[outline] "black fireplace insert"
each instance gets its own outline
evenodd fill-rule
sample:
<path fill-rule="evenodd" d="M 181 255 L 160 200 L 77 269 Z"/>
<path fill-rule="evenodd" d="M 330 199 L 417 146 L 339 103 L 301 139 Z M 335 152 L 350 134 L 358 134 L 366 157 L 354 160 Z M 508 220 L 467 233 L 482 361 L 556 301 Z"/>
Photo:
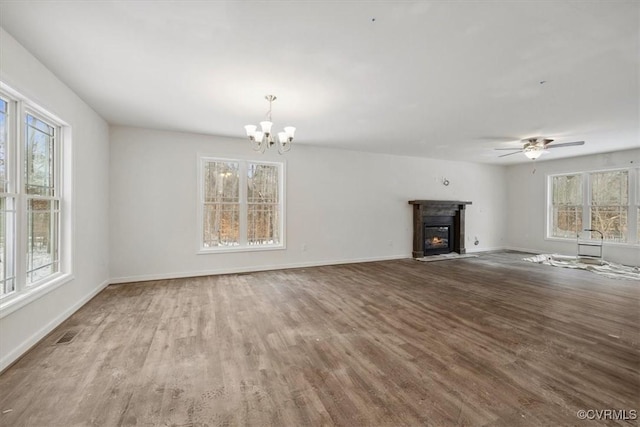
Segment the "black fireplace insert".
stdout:
<path fill-rule="evenodd" d="M 424 217 L 424 246 L 423 248 L 425 256 L 438 254 L 449 253 L 453 251 L 454 229 L 454 222 L 452 217 Z"/>

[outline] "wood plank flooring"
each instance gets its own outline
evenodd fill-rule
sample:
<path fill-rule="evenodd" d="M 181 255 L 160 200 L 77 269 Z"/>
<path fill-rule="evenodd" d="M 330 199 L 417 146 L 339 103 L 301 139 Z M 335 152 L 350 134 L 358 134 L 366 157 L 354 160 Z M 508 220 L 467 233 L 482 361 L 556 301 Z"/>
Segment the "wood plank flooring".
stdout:
<path fill-rule="evenodd" d="M 474 258 L 428 263 L 404 260 L 148 282 L 109 286 L 0 377 L 0 426 L 330 426 L 481 426 L 638 425 L 638 420 L 582 421 L 575 414 L 581 409 L 640 410 L 640 282 L 613 280 L 592 273 L 521 262 L 518 253 L 497 253 Z M 55 344 L 68 331 L 78 333 L 68 344 Z"/>

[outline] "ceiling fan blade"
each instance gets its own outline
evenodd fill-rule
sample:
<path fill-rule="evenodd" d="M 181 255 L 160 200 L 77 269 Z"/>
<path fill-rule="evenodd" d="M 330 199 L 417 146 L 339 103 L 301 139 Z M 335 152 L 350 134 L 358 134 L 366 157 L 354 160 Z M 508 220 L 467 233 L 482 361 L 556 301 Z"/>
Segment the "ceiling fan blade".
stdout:
<path fill-rule="evenodd" d="M 571 146 L 577 146 L 584 145 L 586 141 L 574 141 L 576 142 L 571 142 L 554 144 L 550 144 L 545 146 L 545 150 L 546 149 Z"/>
<path fill-rule="evenodd" d="M 496 136 L 481 136 L 476 138 L 476 139 L 481 140 L 483 140 L 495 142 L 518 142 L 522 139 L 520 137 L 516 137 Z"/>
<path fill-rule="evenodd" d="M 497 157 L 504 157 L 523 152 L 523 150 L 519 150 L 511 153 L 504 154 Z"/>

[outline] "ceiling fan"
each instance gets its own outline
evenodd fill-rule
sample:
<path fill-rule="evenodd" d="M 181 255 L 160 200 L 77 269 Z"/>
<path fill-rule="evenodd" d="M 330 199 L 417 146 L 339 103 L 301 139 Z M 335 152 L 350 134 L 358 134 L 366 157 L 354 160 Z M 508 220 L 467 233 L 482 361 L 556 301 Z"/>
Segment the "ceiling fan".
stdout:
<path fill-rule="evenodd" d="M 497 156 L 500 157 L 504 157 L 523 152 L 525 156 L 532 160 L 536 160 L 538 158 L 549 149 L 563 147 L 584 145 L 586 141 L 577 141 L 564 143 L 550 144 L 555 140 L 541 137 L 534 137 L 530 138 L 522 139 L 523 149 L 511 148 L 495 148 L 495 150 L 509 150 L 513 152 Z"/>

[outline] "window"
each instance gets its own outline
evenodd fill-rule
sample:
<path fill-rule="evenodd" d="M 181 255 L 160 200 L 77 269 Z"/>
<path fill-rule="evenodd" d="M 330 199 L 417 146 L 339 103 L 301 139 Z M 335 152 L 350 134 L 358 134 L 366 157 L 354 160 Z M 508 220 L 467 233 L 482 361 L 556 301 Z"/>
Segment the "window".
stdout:
<path fill-rule="evenodd" d="M 58 237 L 59 219 L 58 175 L 57 171 L 55 150 L 57 134 L 57 127 L 27 113 L 25 131 L 24 189 L 26 201 L 27 225 L 27 265 L 26 274 L 27 284 L 34 283 L 59 271 L 58 252 L 59 241 Z"/>
<path fill-rule="evenodd" d="M 550 195 L 549 226 L 548 237 L 571 238 L 576 239 L 577 233 L 585 229 L 594 229 L 603 233 L 605 241 L 623 243 L 640 243 L 640 173 L 638 169 L 623 169 L 619 170 L 584 172 L 549 177 Z"/>
<path fill-rule="evenodd" d="M 204 221 L 203 248 L 236 246 L 240 244 L 240 217 L 239 180 L 239 162 L 213 161 L 206 161 L 204 165 L 204 194 L 203 209 Z"/>
<path fill-rule="evenodd" d="M 69 248 L 63 248 L 61 207 L 63 199 L 62 172 L 63 124 L 14 92 L 0 92 L 0 296 L 2 308 L 19 296 L 45 289 L 48 284 L 61 283 L 60 279 L 70 277 L 69 259 L 61 259 L 61 255 L 70 253 Z"/>
<path fill-rule="evenodd" d="M 279 199 L 279 169 L 278 165 L 249 163 L 247 171 L 247 244 L 252 245 L 272 245 L 280 243 L 280 213 L 281 209 Z"/>
<path fill-rule="evenodd" d="M 582 175 L 565 175 L 552 177 L 552 212 L 553 224 L 551 236 L 555 237 L 575 237 L 578 231 L 582 230 Z"/>
<path fill-rule="evenodd" d="M 201 215 L 200 252 L 209 252 L 233 250 L 284 248 L 283 229 L 283 163 L 256 162 L 202 157 L 200 161 L 200 187 Z"/>
<path fill-rule="evenodd" d="M 605 240 L 612 241 L 625 242 L 627 235 L 627 218 L 629 194 L 628 177 L 628 171 L 614 171 L 591 173 L 589 176 L 590 180 L 591 194 L 590 216 L 591 224 L 590 228 L 596 229 L 603 233 Z"/>

